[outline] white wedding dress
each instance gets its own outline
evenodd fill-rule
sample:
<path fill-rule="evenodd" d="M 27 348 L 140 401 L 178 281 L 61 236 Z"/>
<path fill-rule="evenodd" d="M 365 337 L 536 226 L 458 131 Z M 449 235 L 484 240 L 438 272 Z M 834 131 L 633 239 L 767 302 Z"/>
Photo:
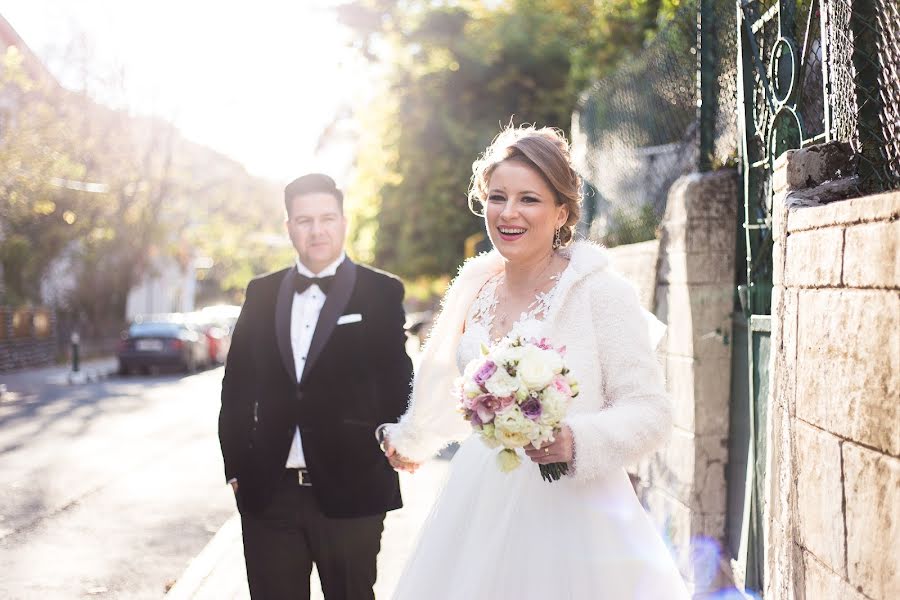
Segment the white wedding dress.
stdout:
<path fill-rule="evenodd" d="M 447 482 L 421 532 L 420 537 L 396 589 L 393 600 L 687 600 L 689 596 L 669 552 L 636 497 L 626 472 L 620 468 L 604 477 L 581 481 L 568 476 L 550 484 L 541 478 L 538 467 L 523 455 L 523 464 L 510 473 L 500 472 L 496 459 L 498 450 L 489 448 L 475 435 L 464 440 L 453 458 Z M 496 279 L 486 282 L 468 313 L 465 330 L 456 349 L 459 371 L 479 353 L 482 344 L 489 344 Z M 539 338 L 546 334 L 541 317 L 553 302 L 554 291 L 537 297 L 532 310 L 517 321 L 511 331 Z"/>

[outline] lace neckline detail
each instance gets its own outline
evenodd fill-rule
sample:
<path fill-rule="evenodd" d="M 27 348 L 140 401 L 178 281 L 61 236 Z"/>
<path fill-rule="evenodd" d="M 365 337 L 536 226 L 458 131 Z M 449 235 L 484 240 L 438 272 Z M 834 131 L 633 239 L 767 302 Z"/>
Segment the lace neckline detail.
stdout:
<path fill-rule="evenodd" d="M 527 309 L 520 314 L 519 318 L 514 320 L 508 331 L 502 335 L 494 335 L 493 328 L 496 311 L 499 301 L 497 290 L 504 277 L 503 272 L 497 273 L 486 281 L 479 292 L 469 312 L 467 323 L 483 326 L 491 343 L 495 343 L 512 333 L 520 324 L 530 320 L 541 321 L 547 314 L 555 296 L 561 277 L 564 270 L 550 278 L 553 283 L 549 290 L 537 292 L 532 302 L 528 305 Z"/>

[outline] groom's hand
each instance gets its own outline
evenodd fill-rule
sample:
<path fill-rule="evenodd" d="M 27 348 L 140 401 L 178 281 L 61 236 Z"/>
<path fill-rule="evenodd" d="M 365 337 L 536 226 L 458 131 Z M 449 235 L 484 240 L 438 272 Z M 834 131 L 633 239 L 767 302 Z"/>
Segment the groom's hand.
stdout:
<path fill-rule="evenodd" d="M 237 480 L 233 480 L 229 482 L 233 490 L 233 494 L 237 494 L 238 490 L 238 482 Z"/>

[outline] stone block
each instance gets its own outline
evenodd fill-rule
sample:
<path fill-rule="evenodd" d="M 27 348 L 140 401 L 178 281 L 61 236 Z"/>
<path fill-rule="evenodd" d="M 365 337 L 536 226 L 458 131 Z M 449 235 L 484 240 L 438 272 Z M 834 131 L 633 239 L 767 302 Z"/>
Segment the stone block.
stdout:
<path fill-rule="evenodd" d="M 765 592 L 762 598 L 784 600 L 806 600 L 796 576 L 796 571 L 802 571 L 802 548 L 795 544 L 791 544 L 789 550 L 782 555 L 774 558 L 770 552 L 766 554 L 767 559 L 778 565 L 777 569 L 765 572 Z"/>
<path fill-rule="evenodd" d="M 705 435 L 718 435 L 727 438 L 729 425 L 731 386 L 731 356 L 726 356 L 718 358 L 707 360 L 701 358 L 696 360 L 694 366 L 694 404 L 693 431 L 698 434 Z"/>
<path fill-rule="evenodd" d="M 844 573 L 845 557 L 844 538 L 845 530 L 842 506 L 841 457 L 840 440 L 835 436 L 796 421 L 795 430 L 796 473 L 795 471 L 797 495 L 796 517 L 800 544 L 812 553 L 833 571 Z"/>
<path fill-rule="evenodd" d="M 802 580 L 805 600 L 868 600 L 839 576 L 819 562 L 809 552 L 803 552 L 803 575 Z"/>
<path fill-rule="evenodd" d="M 791 191 L 778 198 L 778 202 L 783 204 L 790 210 L 801 208 L 816 207 L 848 200 L 860 195 L 860 182 L 858 176 L 854 176 L 828 181 L 814 187 Z"/>
<path fill-rule="evenodd" d="M 786 253 L 786 241 L 788 236 L 784 230 L 779 228 L 777 221 L 773 225 L 773 240 L 772 255 L 773 265 L 772 278 L 774 286 L 780 286 L 784 285 L 785 279 L 786 261 L 785 263 Z"/>
<path fill-rule="evenodd" d="M 696 458 L 695 437 L 692 433 L 676 428 L 672 433 L 666 446 L 662 449 L 661 456 L 662 461 L 656 465 L 660 469 L 655 475 L 653 485 L 665 490 L 682 504 L 691 507 L 696 467 Z"/>
<path fill-rule="evenodd" d="M 814 187 L 830 180 L 853 174 L 853 159 L 854 155 L 849 143 L 843 142 L 831 142 L 800 149 L 788 150 L 775 161 L 775 170 L 773 180 L 773 189 L 778 192 Z"/>
<path fill-rule="evenodd" d="M 690 543 L 692 535 L 692 518 L 691 511 L 683 504 L 662 490 L 655 488 L 649 491 L 647 495 L 648 512 L 657 529 L 666 543 L 675 550 L 678 561 L 680 567 L 684 567 L 689 563 L 690 555 Z"/>
<path fill-rule="evenodd" d="M 787 223 L 788 231 L 793 232 L 819 228 L 868 222 L 895 220 L 900 216 L 900 191 L 890 192 L 832 203 L 824 206 L 799 209 L 789 211 Z"/>
<path fill-rule="evenodd" d="M 841 258 L 843 250 L 843 229 L 831 228 L 815 231 L 795 233 L 788 236 L 786 242 L 784 285 L 806 287 L 838 287 L 841 282 Z"/>
<path fill-rule="evenodd" d="M 732 574 L 721 539 L 701 533 L 692 539 L 691 548 L 691 563 L 688 572 L 688 580 L 692 582 L 693 600 L 711 600 L 722 597 L 718 591 L 733 586 Z M 704 527 L 699 523 L 707 521 L 704 516 L 695 516 L 695 531 L 702 532 Z"/>
<path fill-rule="evenodd" d="M 654 308 L 654 301 L 657 273 L 657 267 L 659 248 L 659 240 L 651 240 L 651 241 L 614 247 L 608 250 L 612 268 L 635 286 L 642 306 L 652 312 Z"/>
<path fill-rule="evenodd" d="M 851 287 L 884 288 L 900 289 L 900 219 L 892 222 L 883 222 L 853 226 L 846 229 L 844 247 L 843 284 Z"/>
<path fill-rule="evenodd" d="M 772 365 L 770 372 L 772 376 L 771 390 L 772 402 L 781 405 L 793 416 L 794 406 L 794 394 L 796 387 L 797 330 L 799 289 L 787 289 L 777 286 L 773 289 L 772 306 L 772 335 L 771 339 Z"/>
<path fill-rule="evenodd" d="M 792 420 L 783 406 L 773 403 L 767 416 L 767 441 L 765 478 L 764 482 L 765 496 L 763 500 L 763 520 L 767 544 L 765 553 L 764 580 L 768 583 L 786 579 L 790 581 L 792 566 L 792 555 L 794 543 L 794 529 L 796 488 L 794 484 L 793 467 Z M 766 597 L 787 598 L 783 592 Z"/>
<path fill-rule="evenodd" d="M 900 598 L 900 460 L 847 442 L 843 444 L 844 474 L 844 490 L 846 498 L 847 554 L 848 576 L 850 583 L 872 598 L 885 599 Z"/>
<path fill-rule="evenodd" d="M 698 529 L 698 534 L 704 536 L 709 537 L 722 543 L 725 535 L 725 525 L 726 517 L 724 513 L 718 514 L 702 514 L 699 528 Z"/>
<path fill-rule="evenodd" d="M 689 356 L 711 360 L 728 359 L 731 354 L 730 345 L 725 343 L 725 336 L 730 333 L 733 308 L 733 298 L 734 290 L 732 285 L 703 285 L 697 284 L 692 286 L 678 285 L 670 285 L 665 293 L 665 320 L 668 325 L 668 331 L 666 352 L 683 356 Z"/>
<path fill-rule="evenodd" d="M 802 290 L 799 295 L 797 351 L 796 415 L 801 419 L 844 437 L 895 455 L 900 455 L 900 385 L 900 294 L 889 291 L 859 290 Z"/>
<path fill-rule="evenodd" d="M 685 285 L 671 285 L 665 287 L 665 290 L 657 289 L 657 297 L 660 301 L 658 307 L 664 316 L 663 320 L 667 323 L 667 335 L 665 340 L 666 344 L 663 349 L 669 355 L 675 355 L 683 357 L 694 358 L 693 329 L 689 291 Z"/>
<path fill-rule="evenodd" d="M 669 284 L 710 284 L 721 283 L 734 286 L 734 253 L 720 254 L 707 253 L 695 254 L 678 251 L 666 252 L 661 256 L 659 282 Z"/>
<path fill-rule="evenodd" d="M 663 223 L 683 221 L 694 218 L 710 218 L 734 223 L 738 204 L 738 178 L 736 170 L 721 170 L 704 173 L 693 173 L 680 177 L 670 188 Z"/>
<path fill-rule="evenodd" d="M 698 436 L 696 440 L 696 454 L 694 458 L 694 475 L 693 488 L 689 507 L 699 514 L 725 514 L 726 504 L 727 489 L 725 475 L 725 467 L 727 460 L 727 445 L 726 438 L 719 436 Z"/>
<path fill-rule="evenodd" d="M 673 221 L 664 222 L 660 228 L 661 233 L 660 238 L 660 248 L 663 253 L 673 251 L 686 252 L 687 224 L 689 223 L 685 220 L 675 222 Z"/>
<path fill-rule="evenodd" d="M 736 247 L 735 230 L 733 223 L 725 223 L 717 219 L 698 219 L 690 219 L 685 225 L 680 247 L 674 245 L 670 246 L 670 250 L 682 250 L 691 254 L 711 253 L 716 254 L 725 254 L 733 258 Z"/>
<path fill-rule="evenodd" d="M 694 360 L 689 357 L 674 355 L 666 356 L 665 368 L 667 389 L 671 398 L 673 410 L 673 421 L 676 426 L 690 432 L 695 432 L 695 405 L 694 382 Z"/>

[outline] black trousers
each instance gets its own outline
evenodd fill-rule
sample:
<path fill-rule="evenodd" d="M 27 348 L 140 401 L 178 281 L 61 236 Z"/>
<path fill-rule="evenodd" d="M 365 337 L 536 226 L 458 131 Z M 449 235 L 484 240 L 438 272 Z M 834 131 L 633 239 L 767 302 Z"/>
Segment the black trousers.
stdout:
<path fill-rule="evenodd" d="M 286 471 L 279 488 L 267 508 L 260 514 L 242 514 L 243 542 L 250 594 L 253 600 L 308 600 L 310 596 L 310 579 L 312 564 L 316 564 L 325 600 L 374 600 L 373 586 L 376 580 L 376 560 L 379 552 L 385 514 L 349 519 L 333 519 L 324 516 L 318 506 L 311 488 L 299 485 L 295 471 Z"/>

